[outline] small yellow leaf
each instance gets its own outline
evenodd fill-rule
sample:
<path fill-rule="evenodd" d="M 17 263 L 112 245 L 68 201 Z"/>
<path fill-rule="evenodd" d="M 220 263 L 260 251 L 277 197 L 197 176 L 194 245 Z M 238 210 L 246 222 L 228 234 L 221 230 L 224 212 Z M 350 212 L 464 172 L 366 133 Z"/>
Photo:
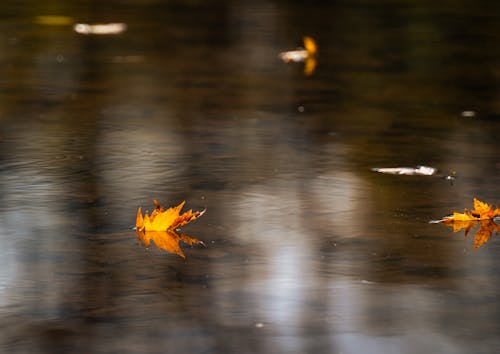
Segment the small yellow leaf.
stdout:
<path fill-rule="evenodd" d="M 312 37 L 308 36 L 304 36 L 303 39 L 304 46 L 309 55 L 312 56 L 316 55 L 317 51 L 317 45 L 315 41 Z"/>

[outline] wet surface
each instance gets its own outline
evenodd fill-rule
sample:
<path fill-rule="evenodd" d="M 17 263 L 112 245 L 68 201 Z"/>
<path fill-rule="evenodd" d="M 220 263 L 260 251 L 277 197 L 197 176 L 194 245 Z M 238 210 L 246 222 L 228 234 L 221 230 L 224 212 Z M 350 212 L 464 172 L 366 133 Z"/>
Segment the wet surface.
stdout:
<path fill-rule="evenodd" d="M 418 2 L 318 2 L 307 7 L 288 2 L 173 2 L 143 1 L 81 3 L 9 1 L 0 8 L 0 196 L 0 262 L 0 348 L 2 352 L 184 353 L 492 353 L 500 348 L 500 242 L 496 236 L 476 250 L 473 239 L 427 222 L 471 205 L 473 196 L 495 205 L 499 202 L 498 178 L 500 167 L 497 138 L 500 127 L 498 97 L 500 78 L 499 13 L 491 3 L 440 5 Z M 204 242 L 207 248 L 182 246 L 186 260 L 152 246 L 146 251 L 132 230 L 138 206 L 151 209 L 153 198 L 171 207 L 186 199 L 188 208 L 207 209 L 206 214 L 183 229 Z M 301 45 L 304 34 L 315 38 L 319 47 L 317 68 L 306 78 L 300 63 L 283 64 L 277 54 Z M 35 19 L 50 15 L 62 15 L 81 23 L 126 23 L 126 31 L 116 35 L 81 35 L 64 21 L 51 25 Z M 423 166 L 438 168 L 442 176 L 456 172 L 454 183 L 435 176 L 382 175 L 370 170 L 374 167 Z"/>

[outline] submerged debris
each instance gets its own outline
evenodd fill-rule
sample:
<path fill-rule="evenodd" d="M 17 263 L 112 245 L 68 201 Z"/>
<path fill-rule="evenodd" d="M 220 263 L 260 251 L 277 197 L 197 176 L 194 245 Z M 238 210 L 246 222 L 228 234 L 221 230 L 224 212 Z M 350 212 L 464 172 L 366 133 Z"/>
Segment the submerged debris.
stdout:
<path fill-rule="evenodd" d="M 461 112 L 461 116 L 465 118 L 472 118 L 476 117 L 477 113 L 475 111 L 471 110 L 465 110 Z"/>
<path fill-rule="evenodd" d="M 91 34 L 96 35 L 106 35 L 119 34 L 125 31 L 127 27 L 125 23 L 116 23 L 98 24 L 94 24 L 78 23 L 73 26 L 74 31 L 78 33 L 87 35 Z"/>
<path fill-rule="evenodd" d="M 428 176 L 435 175 L 439 171 L 435 168 L 427 166 L 417 166 L 415 167 L 404 167 L 382 168 L 371 168 L 372 171 L 386 174 L 405 175 L 421 175 Z"/>
<path fill-rule="evenodd" d="M 453 184 L 453 182 L 456 178 L 456 174 L 454 170 L 450 175 L 443 176 L 442 178 L 445 180 L 449 181 L 452 186 Z"/>

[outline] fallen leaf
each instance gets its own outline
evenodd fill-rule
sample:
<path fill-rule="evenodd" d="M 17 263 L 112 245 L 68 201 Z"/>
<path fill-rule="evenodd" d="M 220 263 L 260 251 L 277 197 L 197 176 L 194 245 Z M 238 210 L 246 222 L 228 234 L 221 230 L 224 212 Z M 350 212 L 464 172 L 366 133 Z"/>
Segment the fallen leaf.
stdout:
<path fill-rule="evenodd" d="M 475 216 L 468 210 L 464 208 L 464 213 L 452 212 L 454 213 L 450 216 L 444 218 L 447 219 L 451 221 L 452 222 L 461 222 L 478 221 L 479 219 Z"/>
<path fill-rule="evenodd" d="M 280 53 L 279 56 L 282 61 L 286 63 L 294 63 L 305 62 L 304 71 L 304 75 L 308 76 L 312 75 L 315 69 L 317 63 L 316 59 L 317 49 L 317 45 L 314 39 L 308 36 L 303 37 L 304 48 L 299 48 L 295 50 L 283 52 Z"/>
<path fill-rule="evenodd" d="M 178 206 L 170 208 L 166 210 L 159 204 L 157 200 L 154 200 L 155 208 L 151 215 L 145 214 L 143 218 L 142 214 L 141 207 L 138 208 L 136 220 L 136 229 L 140 231 L 144 230 L 147 231 L 163 231 L 174 230 L 183 226 L 204 214 L 205 210 L 193 212 L 191 209 L 181 214 L 179 214 L 186 201 L 181 202 Z"/>
<path fill-rule="evenodd" d="M 311 56 L 316 55 L 317 51 L 317 45 L 315 41 L 312 37 L 308 36 L 304 36 L 303 39 L 304 46 L 310 57 Z"/>
<path fill-rule="evenodd" d="M 473 214 L 471 215 L 478 215 L 479 218 L 483 220 L 484 219 L 492 219 L 499 215 L 500 215 L 500 210 L 499 208 L 493 209 L 493 207 L 492 206 L 478 200 L 478 199 L 474 198 L 474 209 L 471 213 Z"/>
<path fill-rule="evenodd" d="M 184 201 L 178 205 L 165 210 L 156 200 L 154 200 L 155 208 L 149 216 L 147 212 L 143 217 L 140 206 L 138 209 L 136 219 L 136 232 L 138 240 L 144 244 L 148 249 L 152 240 L 157 247 L 171 253 L 174 253 L 184 258 L 186 258 L 180 247 L 180 241 L 190 245 L 196 245 L 194 244 L 205 245 L 202 241 L 182 233 L 179 234 L 176 230 L 204 214 L 205 210 L 193 212 L 191 209 L 181 214 L 180 213 L 185 203 Z"/>
<path fill-rule="evenodd" d="M 490 239 L 493 232 L 498 233 L 500 231 L 500 227 L 494 222 L 494 218 L 500 214 L 500 209 L 496 208 L 495 209 L 489 204 L 482 202 L 475 198 L 474 199 L 474 209 L 470 211 L 465 208 L 463 213 L 454 212 L 452 215 L 443 217 L 441 220 L 431 221 L 431 223 L 442 223 L 453 228 L 454 233 L 464 229 L 465 238 L 473 228 L 480 224 L 480 228 L 476 231 L 474 241 L 474 248 L 478 248 Z"/>

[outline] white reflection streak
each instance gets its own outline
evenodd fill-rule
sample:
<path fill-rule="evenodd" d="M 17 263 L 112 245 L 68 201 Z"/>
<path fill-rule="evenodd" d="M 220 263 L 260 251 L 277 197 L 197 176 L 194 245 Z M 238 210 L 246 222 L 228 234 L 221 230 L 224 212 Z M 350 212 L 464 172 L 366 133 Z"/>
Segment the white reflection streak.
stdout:
<path fill-rule="evenodd" d="M 445 336 L 439 324 L 441 321 L 436 318 L 441 312 L 441 304 L 435 292 L 415 285 L 366 285 L 356 280 L 352 281 L 345 280 L 336 284 L 331 293 L 331 312 L 337 314 L 337 320 L 332 322 L 331 337 L 332 345 L 338 352 L 349 353 L 362 353 L 383 354 L 435 352 L 440 353 L 463 353 L 459 344 L 450 337 Z"/>
<path fill-rule="evenodd" d="M 324 231 L 326 238 L 334 230 L 342 237 L 356 237 L 364 230 L 363 215 L 357 209 L 365 202 L 362 197 L 364 190 L 362 182 L 353 174 L 334 170 L 331 174 L 319 176 L 310 181 L 311 200 L 300 200 L 304 197 L 296 192 L 301 188 L 293 181 L 276 180 L 265 186 L 255 186 L 246 192 L 244 199 L 240 201 L 240 222 L 236 234 L 242 242 L 248 241 L 250 234 L 253 248 L 265 253 L 264 265 L 251 263 L 253 278 L 251 282 L 255 292 L 263 295 L 254 300 L 257 304 L 256 311 L 261 311 L 259 320 L 272 326 L 279 335 L 272 341 L 280 347 L 271 349 L 286 352 L 298 352 L 307 344 L 302 342 L 301 332 L 304 319 L 308 318 L 310 295 L 314 293 L 317 279 L 315 266 L 314 235 L 309 226 L 312 220 L 317 223 L 317 230 Z M 341 301 L 348 314 L 357 306 L 359 294 L 351 293 Z M 315 205 L 315 210 L 303 210 L 304 205 Z M 355 220 L 356 216 L 361 218 L 361 222 L 353 223 L 344 220 Z M 304 215 L 308 215 L 308 224 L 304 225 Z"/>
<path fill-rule="evenodd" d="M 59 307 L 63 290 L 73 285 L 68 281 L 62 285 L 53 278 L 60 270 L 57 263 L 49 258 L 59 247 L 57 237 L 42 237 L 57 232 L 58 227 L 67 223 L 67 218 L 57 211 L 59 200 L 62 196 L 71 194 L 63 177 L 64 166 L 53 162 L 49 157 L 58 155 L 60 146 L 64 144 L 64 135 L 53 130 L 49 131 L 39 127 L 35 129 L 23 130 L 15 136 L 11 136 L 11 140 L 20 143 L 11 145 L 12 159 L 21 163 L 10 168 L 9 177 L 3 181 L 5 191 L 4 204 L 11 206 L 9 210 L 3 213 L 2 228 L 1 233 L 4 237 L 0 259 L 3 265 L 0 275 L 0 304 L 12 309 L 22 303 L 22 306 L 36 306 L 40 308 L 43 315 L 52 316 L 51 310 Z M 41 255 L 40 259 L 36 258 L 25 262 L 20 260 L 34 250 Z"/>
<path fill-rule="evenodd" d="M 325 231 L 331 233 L 333 229 L 338 237 L 346 238 L 359 237 L 361 233 L 365 232 L 368 227 L 365 223 L 366 218 L 364 214 L 367 209 L 368 202 L 363 182 L 356 176 L 349 172 L 334 172 L 319 176 L 311 181 L 311 187 L 317 211 L 322 217 L 318 225 L 324 225 Z"/>
<path fill-rule="evenodd" d="M 262 287 L 268 295 L 266 301 L 261 305 L 266 308 L 267 320 L 274 325 L 279 326 L 279 331 L 281 335 L 279 342 L 285 351 L 290 352 L 294 352 L 301 348 L 301 344 L 299 332 L 301 321 L 301 317 L 305 316 L 304 311 L 307 286 L 307 272 L 311 271 L 305 262 L 303 252 L 308 250 L 302 246 L 295 245 L 279 249 L 275 249 L 268 266 L 269 268 L 269 275 L 262 285 Z M 289 233 L 284 230 L 284 236 Z"/>
<path fill-rule="evenodd" d="M 264 295 L 256 298 L 257 306 L 256 310 L 260 320 L 276 329 L 279 334 L 275 343 L 279 343 L 281 351 L 296 351 L 301 345 L 299 332 L 302 319 L 304 315 L 305 299 L 312 277 L 311 260 L 313 256 L 306 229 L 301 224 L 301 217 L 300 202 L 296 193 L 297 188 L 296 184 L 276 181 L 276 185 L 268 186 L 256 186 L 247 192 L 241 204 L 240 226 L 237 231 L 237 235 L 242 241 L 249 240 L 249 235 L 252 235 L 252 247 L 256 248 L 265 253 L 265 264 L 251 264 L 252 269 L 251 273 L 256 275 L 251 281 L 250 287 L 254 288 L 254 292 Z"/>
<path fill-rule="evenodd" d="M 0 250 L 0 261 L 3 266 L 0 269 L 0 307 L 3 308 L 8 307 L 10 302 L 7 296 L 8 294 L 8 290 L 12 285 L 18 275 L 18 269 L 16 261 L 16 250 L 15 245 L 11 242 L 3 242 L 2 247 Z M 4 240 L 10 240 L 9 233 L 3 226 L 0 231 L 0 237 Z M 1 225 L 5 225 L 3 221 Z M 13 305 L 12 303 L 9 305 Z"/>

